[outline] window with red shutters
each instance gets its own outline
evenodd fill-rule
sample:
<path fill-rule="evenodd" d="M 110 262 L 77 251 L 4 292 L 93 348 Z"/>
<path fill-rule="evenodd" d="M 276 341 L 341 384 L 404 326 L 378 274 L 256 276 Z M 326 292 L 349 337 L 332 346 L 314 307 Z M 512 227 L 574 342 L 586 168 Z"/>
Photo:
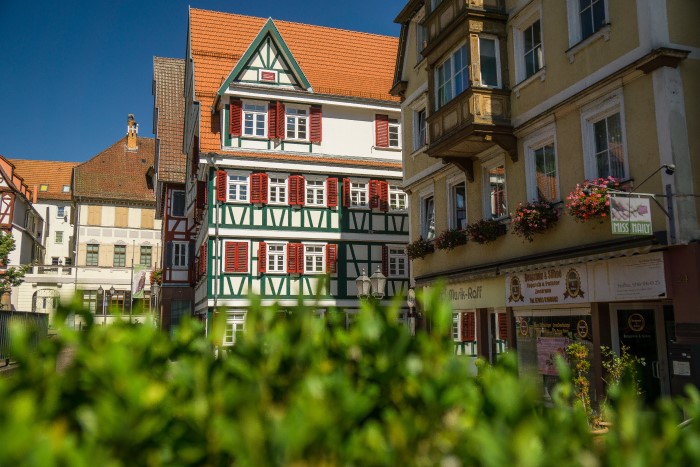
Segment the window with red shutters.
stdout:
<path fill-rule="evenodd" d="M 338 252 L 338 245 L 334 244 L 327 244 L 326 247 L 326 270 L 327 274 L 333 274 L 337 272 L 336 268 Z"/>
<path fill-rule="evenodd" d="M 343 180 L 343 206 L 347 208 L 351 206 L 351 183 L 350 179 L 346 178 L 344 179 Z"/>
<path fill-rule="evenodd" d="M 498 313 L 497 315 L 498 335 L 498 339 L 503 340 L 507 340 L 508 332 L 508 322 L 506 313 Z"/>
<path fill-rule="evenodd" d="M 248 242 L 227 241 L 225 242 L 224 255 L 224 271 L 228 273 L 248 273 Z"/>
<path fill-rule="evenodd" d="M 461 312 L 461 338 L 463 342 L 472 342 L 476 340 L 476 332 L 475 313 L 471 312 Z"/>
<path fill-rule="evenodd" d="M 379 192 L 379 180 L 370 180 L 369 185 L 369 205 L 370 209 L 378 209 L 380 205 Z"/>
<path fill-rule="evenodd" d="M 338 207 L 338 179 L 334 178 L 329 178 L 326 180 L 327 190 L 327 207 Z"/>
<path fill-rule="evenodd" d="M 305 206 L 305 178 L 301 175 L 294 175 L 288 177 L 288 204 L 294 206 Z"/>
<path fill-rule="evenodd" d="M 304 270 L 304 255 L 303 244 L 299 243 L 289 243 L 287 246 L 287 273 L 292 274 L 303 274 Z"/>
<path fill-rule="evenodd" d="M 222 202 L 226 202 L 227 198 L 227 192 L 228 176 L 226 170 L 218 170 L 216 174 L 216 193 L 217 201 Z"/>
<path fill-rule="evenodd" d="M 310 106 L 310 134 L 309 139 L 311 143 L 321 143 L 322 139 L 322 111 L 320 106 Z"/>
<path fill-rule="evenodd" d="M 268 204 L 268 175 L 264 173 L 255 173 L 250 175 L 251 187 L 251 202 L 254 204 Z"/>
<path fill-rule="evenodd" d="M 266 273 L 267 255 L 267 250 L 265 242 L 259 242 L 258 255 L 257 262 L 258 260 L 258 273 Z"/>
<path fill-rule="evenodd" d="M 389 119 L 388 115 L 378 114 L 375 117 L 375 141 L 376 147 L 389 147 Z"/>
<path fill-rule="evenodd" d="M 389 208 L 389 195 L 388 182 L 384 181 L 379 181 L 378 184 L 379 209 L 384 212 L 388 212 Z"/>
<path fill-rule="evenodd" d="M 387 277 L 389 276 L 389 250 L 388 246 L 384 245 L 382 247 L 382 274 Z"/>
<path fill-rule="evenodd" d="M 229 132 L 231 136 L 241 136 L 242 132 L 242 102 L 237 99 L 231 99 L 229 107 Z"/>

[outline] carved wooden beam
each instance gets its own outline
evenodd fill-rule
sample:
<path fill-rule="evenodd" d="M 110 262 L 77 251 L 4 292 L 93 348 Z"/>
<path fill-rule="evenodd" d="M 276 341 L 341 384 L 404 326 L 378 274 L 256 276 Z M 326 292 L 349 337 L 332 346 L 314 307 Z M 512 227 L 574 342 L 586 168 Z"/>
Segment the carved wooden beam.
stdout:
<path fill-rule="evenodd" d="M 451 157 L 447 158 L 443 158 L 444 161 L 452 163 L 465 173 L 468 181 L 470 182 L 474 182 L 474 176 L 473 159 L 469 158 L 462 158 Z"/>

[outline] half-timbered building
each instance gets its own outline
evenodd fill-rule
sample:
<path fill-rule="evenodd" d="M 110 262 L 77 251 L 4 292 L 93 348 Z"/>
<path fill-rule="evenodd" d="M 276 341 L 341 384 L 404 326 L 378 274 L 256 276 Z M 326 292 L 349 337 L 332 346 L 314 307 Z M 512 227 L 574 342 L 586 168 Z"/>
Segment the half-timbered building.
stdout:
<path fill-rule="evenodd" d="M 264 303 L 296 304 L 299 297 L 317 303 L 321 309 L 357 310 L 358 304 L 355 281 L 364 271 L 368 276 L 380 270 L 387 278 L 385 301 L 407 288 L 409 274 L 405 248 L 408 236 L 406 196 L 401 189 L 401 148 L 399 100 L 390 95 L 397 38 L 275 20 L 190 9 L 185 76 L 185 121 L 184 150 L 188 153 L 186 211 L 196 224 L 195 251 L 175 242 L 171 250 L 172 264 L 186 264 L 194 253 L 195 314 L 208 320 L 215 310 L 223 308 L 229 316 L 225 344 L 234 344 L 236 331 L 243 328 L 250 293 L 259 294 Z"/>
<path fill-rule="evenodd" d="M 162 221 L 161 241 L 164 246 L 159 262 L 162 271 L 159 293 L 154 297 L 162 328 L 168 330 L 174 329 L 182 317 L 191 314 L 193 294 L 191 284 L 193 270 L 189 264 L 193 259 L 190 250 L 191 235 L 194 225 L 193 221 L 185 216 L 185 190 L 186 162 L 183 150 L 184 100 L 184 59 L 154 57 L 153 93 L 154 99 L 153 131 L 156 139 L 155 180 L 156 218 Z M 173 262 L 175 247 L 180 252 L 184 250 L 189 257 L 187 261 L 180 261 L 181 257 Z"/>

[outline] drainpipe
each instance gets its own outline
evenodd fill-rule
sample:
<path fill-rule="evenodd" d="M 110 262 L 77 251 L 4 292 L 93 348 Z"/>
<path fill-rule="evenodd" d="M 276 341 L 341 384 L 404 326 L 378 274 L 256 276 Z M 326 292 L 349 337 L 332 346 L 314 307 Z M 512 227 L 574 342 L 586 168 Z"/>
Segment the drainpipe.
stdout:
<path fill-rule="evenodd" d="M 215 213 L 215 225 L 214 248 L 214 254 L 215 258 L 219 258 L 219 229 L 220 207 L 218 198 L 215 191 L 214 201 Z M 214 289 L 214 310 L 215 312 L 218 305 L 218 282 L 220 275 L 220 261 L 214 261 L 214 267 L 212 268 L 216 278 L 216 286 Z M 215 170 L 215 174 L 218 173 L 219 168 L 217 164 L 213 162 L 213 166 Z"/>

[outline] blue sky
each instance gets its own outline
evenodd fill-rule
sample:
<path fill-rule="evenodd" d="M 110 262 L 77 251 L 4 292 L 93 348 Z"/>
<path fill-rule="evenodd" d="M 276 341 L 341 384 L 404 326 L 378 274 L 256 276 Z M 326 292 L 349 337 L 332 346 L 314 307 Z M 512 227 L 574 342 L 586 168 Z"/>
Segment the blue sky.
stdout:
<path fill-rule="evenodd" d="M 135 113 L 141 136 L 152 136 L 152 60 L 154 55 L 184 58 L 185 50 L 188 6 L 396 36 L 401 28 L 392 22 L 407 0 L 295 0 L 291 1 L 261 0 L 0 0 L 0 96 L 3 105 L 0 114 L 0 154 L 10 158 L 85 161 L 109 146 L 125 134 L 127 113 Z"/>

